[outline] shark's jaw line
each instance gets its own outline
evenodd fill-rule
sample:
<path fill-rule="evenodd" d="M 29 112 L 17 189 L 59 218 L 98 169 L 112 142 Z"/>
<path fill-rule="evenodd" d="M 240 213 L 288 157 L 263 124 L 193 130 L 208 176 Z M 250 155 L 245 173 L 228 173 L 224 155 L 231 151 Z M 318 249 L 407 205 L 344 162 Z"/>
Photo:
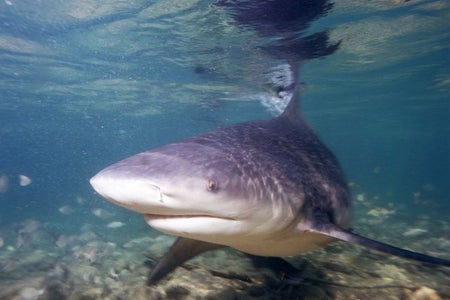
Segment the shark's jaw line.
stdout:
<path fill-rule="evenodd" d="M 175 215 L 177 214 L 172 215 L 158 214 L 144 214 L 146 220 L 159 220 L 170 219 L 175 220 L 173 219 L 178 219 L 182 220 L 182 219 L 203 218 L 220 219 L 233 221 L 237 220 L 237 219 L 229 217 L 222 217 L 210 215 L 200 214 L 183 214 Z"/>

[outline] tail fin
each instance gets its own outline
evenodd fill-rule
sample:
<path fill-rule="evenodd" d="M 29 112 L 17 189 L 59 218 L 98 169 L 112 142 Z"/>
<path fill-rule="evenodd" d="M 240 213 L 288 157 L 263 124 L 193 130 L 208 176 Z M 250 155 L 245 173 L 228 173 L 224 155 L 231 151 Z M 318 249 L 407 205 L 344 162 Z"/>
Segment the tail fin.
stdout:
<path fill-rule="evenodd" d="M 320 230 L 314 230 L 314 231 L 337 239 L 380 251 L 385 253 L 404 258 L 437 265 L 450 267 L 450 260 L 434 257 L 412 251 L 396 247 L 391 245 L 376 241 L 345 230 L 334 224 L 324 225 Z"/>

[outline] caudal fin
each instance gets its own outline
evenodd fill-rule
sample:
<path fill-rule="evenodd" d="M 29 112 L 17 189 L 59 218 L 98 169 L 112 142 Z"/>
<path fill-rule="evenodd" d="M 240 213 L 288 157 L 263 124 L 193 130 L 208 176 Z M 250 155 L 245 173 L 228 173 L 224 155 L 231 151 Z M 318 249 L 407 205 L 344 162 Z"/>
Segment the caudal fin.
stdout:
<path fill-rule="evenodd" d="M 380 251 L 389 254 L 404 258 L 437 265 L 450 267 L 450 260 L 439 258 L 408 250 L 396 247 L 385 243 L 379 242 L 351 232 L 345 230 L 333 224 L 329 224 L 320 229 L 315 231 L 320 233 L 337 239 Z"/>

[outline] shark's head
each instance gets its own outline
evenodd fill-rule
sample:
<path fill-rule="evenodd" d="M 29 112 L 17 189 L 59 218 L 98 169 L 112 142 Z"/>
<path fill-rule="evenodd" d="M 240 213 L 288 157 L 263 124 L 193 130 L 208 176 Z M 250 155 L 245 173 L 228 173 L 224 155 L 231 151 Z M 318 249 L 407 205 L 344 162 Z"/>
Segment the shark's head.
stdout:
<path fill-rule="evenodd" d="M 90 182 L 96 191 L 108 200 L 116 204 L 145 215 L 145 219 L 149 225 L 159 230 L 170 234 L 224 244 L 228 244 L 228 236 L 235 241 L 236 237 L 261 233 L 265 235 L 277 230 L 277 225 L 282 226 L 292 213 L 287 209 L 277 209 L 270 199 L 270 195 L 262 195 L 259 180 L 243 175 L 239 168 L 239 164 L 233 161 L 232 155 L 214 147 L 197 143 L 183 142 L 168 145 L 158 149 L 138 154 L 107 167 L 92 178 Z"/>

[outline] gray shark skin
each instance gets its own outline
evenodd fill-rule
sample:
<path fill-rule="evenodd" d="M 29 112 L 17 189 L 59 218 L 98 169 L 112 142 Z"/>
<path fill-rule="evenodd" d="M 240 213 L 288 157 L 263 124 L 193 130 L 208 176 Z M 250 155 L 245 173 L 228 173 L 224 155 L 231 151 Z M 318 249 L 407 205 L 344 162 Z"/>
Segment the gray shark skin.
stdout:
<path fill-rule="evenodd" d="M 335 157 L 320 140 L 299 113 L 298 104 L 298 94 L 294 91 L 289 105 L 283 114 L 273 119 L 243 123 L 214 131 L 132 156 L 106 168 L 93 177 L 90 182 L 96 191 L 109 201 L 142 214 L 149 225 L 162 232 L 180 237 L 153 270 L 148 279 L 149 285 L 157 282 L 185 261 L 206 251 L 228 246 L 252 255 L 278 257 L 298 255 L 339 240 L 350 242 L 398 256 L 437 265 L 450 266 L 450 261 L 398 248 L 363 237 L 347 230 L 351 216 L 351 203 L 346 181 Z"/>

